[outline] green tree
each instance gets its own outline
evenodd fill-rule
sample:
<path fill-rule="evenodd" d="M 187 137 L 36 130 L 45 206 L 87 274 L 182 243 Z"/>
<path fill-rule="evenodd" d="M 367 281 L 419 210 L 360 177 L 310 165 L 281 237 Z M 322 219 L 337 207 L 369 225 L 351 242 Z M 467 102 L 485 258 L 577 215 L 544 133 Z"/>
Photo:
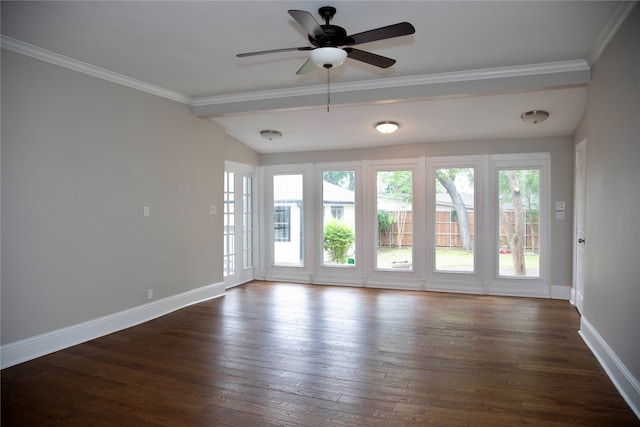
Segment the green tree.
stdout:
<path fill-rule="evenodd" d="M 500 223 L 511 250 L 513 267 L 516 275 L 526 275 L 526 267 L 524 254 L 526 241 L 526 211 L 537 212 L 539 197 L 539 170 L 504 170 L 499 172 L 499 195 L 500 199 L 499 210 Z M 513 213 L 513 222 L 510 221 L 505 211 L 506 206 L 510 207 Z M 531 221 L 535 215 L 530 215 Z"/>
<path fill-rule="evenodd" d="M 325 224 L 324 231 L 324 248 L 332 261 L 338 264 L 345 264 L 347 261 L 347 256 L 348 252 L 355 240 L 355 236 L 353 231 L 350 226 L 349 226 L 342 221 L 336 219 L 332 219 Z"/>
<path fill-rule="evenodd" d="M 473 248 L 467 209 L 465 204 L 456 186 L 455 182 L 458 175 L 467 175 L 467 179 L 472 183 L 473 179 L 472 169 L 466 168 L 463 169 L 453 168 L 447 169 L 437 169 L 436 174 L 437 180 L 449 195 L 452 201 L 453 207 L 457 213 L 456 217 L 460 231 L 462 248 L 467 251 L 471 251 Z"/>
<path fill-rule="evenodd" d="M 380 246 L 380 242 L 382 241 L 381 236 L 385 236 L 386 238 L 387 246 L 391 246 L 391 242 L 390 235 L 392 229 L 393 221 L 393 216 L 387 211 L 380 210 L 377 212 L 378 224 L 378 246 Z"/>
<path fill-rule="evenodd" d="M 323 180 L 351 191 L 355 190 L 355 171 L 324 171 L 323 174 Z"/>

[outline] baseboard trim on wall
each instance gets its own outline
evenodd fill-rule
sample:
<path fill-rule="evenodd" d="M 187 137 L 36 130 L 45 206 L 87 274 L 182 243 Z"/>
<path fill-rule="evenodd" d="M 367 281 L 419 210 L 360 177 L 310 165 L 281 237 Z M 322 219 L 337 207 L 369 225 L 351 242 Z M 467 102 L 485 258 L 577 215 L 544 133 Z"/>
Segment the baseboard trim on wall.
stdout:
<path fill-rule="evenodd" d="M 0 349 L 0 364 L 2 369 L 30 360 L 124 329 L 143 323 L 188 306 L 225 295 L 225 283 L 216 283 L 169 297 L 157 300 L 143 305 L 78 324 L 4 345 Z"/>
<path fill-rule="evenodd" d="M 592 325 L 588 321 L 584 316 L 582 316 L 579 334 L 596 357 L 603 368 L 622 396 L 639 419 L 640 417 L 640 382 L 633 375 Z"/>

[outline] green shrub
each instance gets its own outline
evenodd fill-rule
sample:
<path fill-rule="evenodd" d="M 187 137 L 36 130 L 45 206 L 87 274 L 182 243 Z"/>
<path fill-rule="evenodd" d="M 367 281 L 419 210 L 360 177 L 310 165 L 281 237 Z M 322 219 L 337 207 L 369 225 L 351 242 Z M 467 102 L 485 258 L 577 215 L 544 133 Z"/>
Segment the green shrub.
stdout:
<path fill-rule="evenodd" d="M 378 226 L 378 246 L 382 246 L 382 241 L 385 240 L 388 246 L 391 246 L 391 242 L 390 235 L 394 221 L 394 218 L 389 211 L 380 210 L 377 212 Z M 383 236 L 387 238 L 383 240 Z"/>
<path fill-rule="evenodd" d="M 355 239 L 354 233 L 351 227 L 342 221 L 336 219 L 332 219 L 325 224 L 324 233 L 324 247 L 332 261 L 339 264 L 343 264 L 347 262 L 347 254 Z"/>

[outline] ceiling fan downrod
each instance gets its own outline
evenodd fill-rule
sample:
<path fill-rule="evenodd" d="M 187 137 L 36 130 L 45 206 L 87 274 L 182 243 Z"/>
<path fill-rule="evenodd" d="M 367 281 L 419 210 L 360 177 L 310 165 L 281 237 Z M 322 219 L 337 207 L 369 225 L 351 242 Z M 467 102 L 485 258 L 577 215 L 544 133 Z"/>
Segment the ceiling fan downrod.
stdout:
<path fill-rule="evenodd" d="M 331 100 L 330 93 L 330 74 L 331 66 L 325 66 L 325 67 L 327 70 L 327 112 L 331 111 L 330 110 L 330 104 Z"/>

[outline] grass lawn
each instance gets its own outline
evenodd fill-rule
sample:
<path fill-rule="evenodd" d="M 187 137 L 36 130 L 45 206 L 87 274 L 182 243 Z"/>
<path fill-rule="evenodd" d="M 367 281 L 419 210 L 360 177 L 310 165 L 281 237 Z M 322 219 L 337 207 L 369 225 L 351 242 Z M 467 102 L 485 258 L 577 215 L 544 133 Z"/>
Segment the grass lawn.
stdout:
<path fill-rule="evenodd" d="M 451 249 L 441 248 L 436 250 L 436 269 L 440 271 L 473 271 L 473 265 L 474 259 L 473 252 L 469 252 L 458 249 Z M 412 261 L 412 248 L 382 247 L 378 249 L 378 268 L 386 269 L 390 269 L 393 261 Z M 525 264 L 527 267 L 527 277 L 535 277 L 539 276 L 539 254 L 531 253 L 525 253 Z M 513 275 L 512 258 L 512 254 L 499 254 L 500 275 L 505 276 Z"/>

